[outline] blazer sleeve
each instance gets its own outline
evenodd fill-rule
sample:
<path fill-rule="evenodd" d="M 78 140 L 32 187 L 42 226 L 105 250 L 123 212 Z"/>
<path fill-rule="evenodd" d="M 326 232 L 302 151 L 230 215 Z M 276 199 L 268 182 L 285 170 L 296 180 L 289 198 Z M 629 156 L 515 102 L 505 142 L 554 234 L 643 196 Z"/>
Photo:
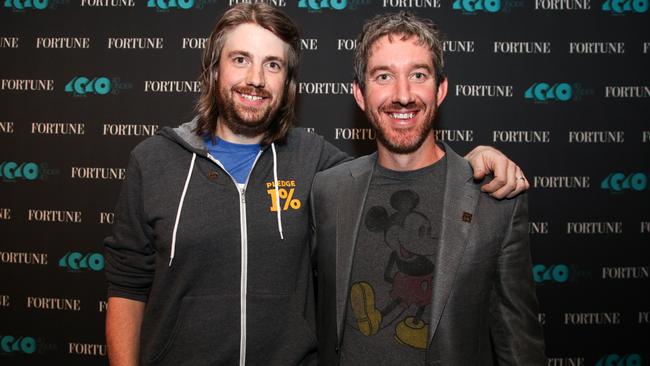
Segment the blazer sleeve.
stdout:
<path fill-rule="evenodd" d="M 497 270 L 490 300 L 490 330 L 497 363 L 499 365 L 546 366 L 547 361 L 544 349 L 544 341 L 541 326 L 538 320 L 538 305 L 535 286 L 532 279 L 532 268 L 529 244 L 527 194 L 523 193 L 516 198 L 509 228 L 501 247 L 498 259 Z"/>
<path fill-rule="evenodd" d="M 104 242 L 106 252 L 105 271 L 108 282 L 108 297 L 121 297 L 139 301 L 146 302 L 153 279 L 155 266 L 155 252 L 152 245 L 153 230 L 147 223 L 144 211 L 141 170 L 135 157 L 132 152 L 126 174 L 115 211 L 115 219 L 112 236 L 107 237 Z"/>

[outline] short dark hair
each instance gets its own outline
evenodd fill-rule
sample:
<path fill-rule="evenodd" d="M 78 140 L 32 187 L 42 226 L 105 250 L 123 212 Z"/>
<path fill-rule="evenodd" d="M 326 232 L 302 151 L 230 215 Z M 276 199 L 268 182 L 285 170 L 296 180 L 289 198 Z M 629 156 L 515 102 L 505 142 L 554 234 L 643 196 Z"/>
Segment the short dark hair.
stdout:
<path fill-rule="evenodd" d="M 287 66 L 287 78 L 283 97 L 277 115 L 262 139 L 262 144 L 267 144 L 284 139 L 295 119 L 295 107 L 296 101 L 298 68 L 300 56 L 300 37 L 298 29 L 291 19 L 284 13 L 276 8 L 265 3 L 240 3 L 232 7 L 219 19 L 208 40 L 203 54 L 202 71 L 199 80 L 201 84 L 201 93 L 195 107 L 198 114 L 198 123 L 196 129 L 196 133 L 202 136 L 214 137 L 219 113 L 218 106 L 216 100 L 219 96 L 219 91 L 214 75 L 214 71 L 218 66 L 222 50 L 228 33 L 234 28 L 242 24 L 250 23 L 258 25 L 268 30 L 289 45 L 289 52 Z"/>
<path fill-rule="evenodd" d="M 418 38 L 418 44 L 426 46 L 430 50 L 435 72 L 436 85 L 439 85 L 446 77 L 444 70 L 443 47 L 443 37 L 437 26 L 431 20 L 419 17 L 410 12 L 405 11 L 401 11 L 396 13 L 382 14 L 376 16 L 366 22 L 361 33 L 358 38 L 357 47 L 354 54 L 354 81 L 358 83 L 361 89 L 365 90 L 365 74 L 367 70 L 367 64 L 368 60 L 371 55 L 372 47 L 377 40 L 384 36 L 401 36 L 402 41 L 408 39 L 414 36 Z"/>

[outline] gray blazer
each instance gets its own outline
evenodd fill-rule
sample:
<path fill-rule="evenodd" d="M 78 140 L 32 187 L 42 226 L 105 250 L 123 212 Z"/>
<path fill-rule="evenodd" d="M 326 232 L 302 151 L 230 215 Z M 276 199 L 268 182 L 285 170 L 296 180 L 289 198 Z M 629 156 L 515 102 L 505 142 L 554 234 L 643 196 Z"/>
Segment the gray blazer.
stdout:
<path fill-rule="evenodd" d="M 446 144 L 447 170 L 440 246 L 434 257 L 433 292 L 429 315 L 429 344 L 425 365 L 463 366 L 508 365 L 547 365 L 543 336 L 537 316 L 537 300 L 532 276 L 528 234 L 527 196 L 523 193 L 513 199 L 499 201 L 480 191 L 480 185 L 474 182 L 469 164 Z M 311 192 L 314 261 L 316 266 L 317 288 L 317 316 L 320 365 L 339 365 L 339 348 L 343 337 L 353 259 L 366 196 L 376 161 L 376 153 L 343 164 L 317 174 Z"/>

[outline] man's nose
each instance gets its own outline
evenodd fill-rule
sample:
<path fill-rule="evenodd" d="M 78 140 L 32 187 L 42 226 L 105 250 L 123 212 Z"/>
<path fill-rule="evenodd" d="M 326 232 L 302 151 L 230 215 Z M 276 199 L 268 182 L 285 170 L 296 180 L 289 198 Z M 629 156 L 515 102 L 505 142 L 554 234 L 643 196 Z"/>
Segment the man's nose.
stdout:
<path fill-rule="evenodd" d="M 250 67 L 246 76 L 246 84 L 253 87 L 260 88 L 265 86 L 265 81 L 263 65 L 254 65 Z"/>
<path fill-rule="evenodd" d="M 409 104 L 414 101 L 411 91 L 411 86 L 407 77 L 399 77 L 396 82 L 395 87 L 393 99 L 393 103 L 398 103 L 405 106 Z"/>

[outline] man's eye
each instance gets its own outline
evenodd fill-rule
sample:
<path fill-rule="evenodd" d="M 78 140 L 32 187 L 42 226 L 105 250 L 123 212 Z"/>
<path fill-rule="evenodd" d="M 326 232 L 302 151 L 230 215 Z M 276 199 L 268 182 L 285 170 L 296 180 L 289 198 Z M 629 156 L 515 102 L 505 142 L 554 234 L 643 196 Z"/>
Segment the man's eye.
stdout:
<path fill-rule="evenodd" d="M 246 60 L 243 56 L 237 56 L 233 58 L 233 62 L 236 64 L 243 64 L 247 61 Z"/>
<path fill-rule="evenodd" d="M 269 62 L 268 65 L 269 68 L 274 71 L 278 71 L 282 69 L 282 65 L 280 63 L 273 61 L 274 62 Z"/>
<path fill-rule="evenodd" d="M 413 78 L 416 80 L 422 80 L 426 79 L 427 75 L 425 73 L 419 72 L 417 72 L 413 74 Z"/>
<path fill-rule="evenodd" d="M 379 81 L 386 81 L 390 79 L 390 75 L 386 74 L 379 74 L 376 79 Z"/>

